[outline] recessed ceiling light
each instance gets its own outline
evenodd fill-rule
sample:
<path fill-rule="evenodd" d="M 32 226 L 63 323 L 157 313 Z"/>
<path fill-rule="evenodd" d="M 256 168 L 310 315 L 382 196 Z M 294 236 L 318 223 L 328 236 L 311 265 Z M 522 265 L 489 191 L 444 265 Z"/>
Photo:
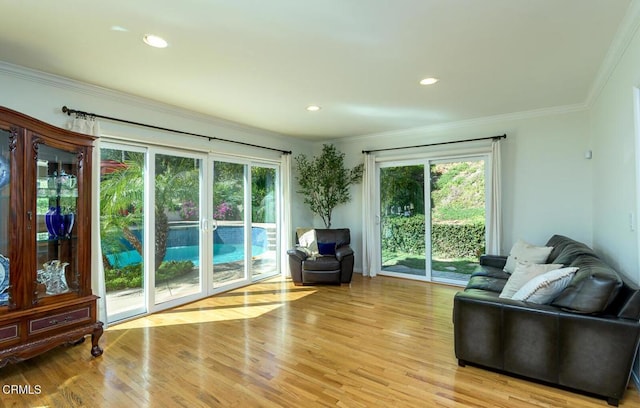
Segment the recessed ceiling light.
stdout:
<path fill-rule="evenodd" d="M 432 85 L 438 82 L 439 80 L 438 78 L 430 77 L 422 79 L 419 83 L 422 85 Z"/>
<path fill-rule="evenodd" d="M 320 110 L 321 108 L 320 106 L 314 105 L 310 105 L 308 106 L 307 106 L 306 110 L 311 112 L 315 112 Z"/>
<path fill-rule="evenodd" d="M 150 34 L 146 34 L 143 38 L 144 42 L 149 45 L 156 48 L 166 48 L 168 44 L 167 41 L 160 37 L 156 35 Z"/>

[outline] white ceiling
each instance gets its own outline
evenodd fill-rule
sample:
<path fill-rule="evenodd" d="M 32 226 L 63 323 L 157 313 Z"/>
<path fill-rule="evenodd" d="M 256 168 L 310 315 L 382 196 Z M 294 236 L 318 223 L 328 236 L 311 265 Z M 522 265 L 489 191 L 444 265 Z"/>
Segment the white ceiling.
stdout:
<path fill-rule="evenodd" d="M 434 125 L 503 114 L 585 103 L 631 0 L 165 0 L 0 0 L 0 60 L 167 103 L 175 106 L 288 135 L 312 139 L 328 139 Z M 145 33 L 161 34 L 170 44 L 166 49 L 154 49 L 141 42 Z M 441 82 L 429 87 L 418 85 L 419 79 L 435 75 Z M 309 103 L 323 106 L 315 114 L 304 110 Z M 124 27 L 127 31 L 112 31 L 112 26 Z"/>

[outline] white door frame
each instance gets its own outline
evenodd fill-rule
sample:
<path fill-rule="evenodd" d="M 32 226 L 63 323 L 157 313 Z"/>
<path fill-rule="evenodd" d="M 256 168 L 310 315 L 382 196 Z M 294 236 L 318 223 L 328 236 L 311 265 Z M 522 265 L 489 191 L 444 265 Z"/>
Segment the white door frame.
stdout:
<path fill-rule="evenodd" d="M 380 225 L 381 220 L 380 195 L 380 174 L 382 168 L 418 165 L 424 165 L 424 178 L 425 182 L 424 191 L 425 196 L 424 201 L 426 207 L 430 205 L 431 195 L 430 174 L 430 165 L 434 163 L 470 160 L 485 160 L 485 197 L 489 197 L 491 168 L 490 163 L 491 158 L 490 147 L 486 148 L 466 149 L 462 151 L 445 151 L 417 154 L 413 153 L 405 156 L 385 157 L 377 158 L 375 164 L 375 202 L 373 203 L 377 229 L 375 236 L 375 243 L 372 266 L 380 275 L 391 276 L 423 281 L 432 281 L 431 254 L 431 213 L 430 208 L 425 208 L 425 276 L 398 273 L 382 270 L 381 236 Z M 437 282 L 452 283 L 438 278 Z M 487 199 L 485 206 L 490 205 Z M 485 208 L 487 215 L 489 208 Z"/>

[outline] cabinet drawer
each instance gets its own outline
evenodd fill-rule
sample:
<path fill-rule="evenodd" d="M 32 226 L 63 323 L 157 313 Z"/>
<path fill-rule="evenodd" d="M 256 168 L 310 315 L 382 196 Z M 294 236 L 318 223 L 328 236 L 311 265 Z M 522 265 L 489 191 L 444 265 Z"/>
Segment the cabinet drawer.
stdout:
<path fill-rule="evenodd" d="M 88 306 L 82 308 L 54 314 L 36 319 L 30 319 L 28 322 L 29 335 L 33 334 L 85 321 L 91 321 L 91 308 Z"/>
<path fill-rule="evenodd" d="M 14 323 L 4 326 L 0 327 L 0 343 L 18 338 L 19 336 L 19 325 L 18 323 Z"/>

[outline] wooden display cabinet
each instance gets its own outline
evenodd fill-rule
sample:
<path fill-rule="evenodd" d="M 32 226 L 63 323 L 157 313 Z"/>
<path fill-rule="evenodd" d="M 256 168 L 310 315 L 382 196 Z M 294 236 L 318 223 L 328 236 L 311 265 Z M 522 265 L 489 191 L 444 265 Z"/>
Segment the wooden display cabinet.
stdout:
<path fill-rule="evenodd" d="M 91 291 L 91 205 L 92 189 L 91 185 L 93 137 L 61 129 L 9 109 L 0 107 L 0 367 L 27 359 L 60 345 L 82 343 L 87 335 L 91 334 L 92 342 L 91 354 L 96 357 L 103 354 L 98 342 L 103 332 L 103 323 L 97 320 L 97 298 Z"/>

